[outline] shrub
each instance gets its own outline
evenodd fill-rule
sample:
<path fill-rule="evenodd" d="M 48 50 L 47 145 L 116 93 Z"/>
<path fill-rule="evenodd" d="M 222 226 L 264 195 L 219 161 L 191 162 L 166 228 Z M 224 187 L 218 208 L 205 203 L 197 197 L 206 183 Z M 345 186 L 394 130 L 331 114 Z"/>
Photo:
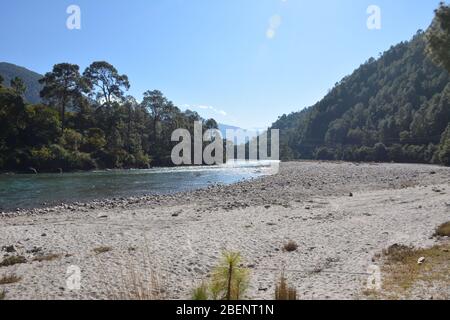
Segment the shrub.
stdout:
<path fill-rule="evenodd" d="M 283 270 L 277 284 L 276 283 L 275 294 L 275 300 L 297 300 L 297 291 L 295 288 L 288 285 L 284 270 Z"/>
<path fill-rule="evenodd" d="M 86 136 L 83 142 L 82 149 L 87 152 L 92 153 L 92 152 L 96 152 L 103 149 L 107 143 L 106 140 L 104 131 L 98 128 L 92 128 L 87 130 L 85 134 Z"/>
<path fill-rule="evenodd" d="M 298 248 L 298 244 L 294 241 L 291 240 L 285 244 L 283 248 L 284 251 L 287 252 L 293 252 L 297 250 Z"/>
<path fill-rule="evenodd" d="M 243 298 L 248 287 L 249 279 L 249 271 L 245 268 L 241 267 L 241 257 L 240 253 L 234 252 L 224 252 L 221 260 L 217 267 L 212 272 L 210 283 L 203 283 L 197 288 L 193 290 L 192 298 L 195 300 L 239 300 Z"/>
<path fill-rule="evenodd" d="M 436 229 L 435 236 L 448 237 L 450 237 L 450 221 L 441 225 Z"/>
<path fill-rule="evenodd" d="M 22 278 L 17 276 L 13 274 L 9 275 L 6 275 L 2 277 L 0 277 L 0 285 L 4 285 L 11 284 L 19 282 Z"/>
<path fill-rule="evenodd" d="M 43 255 L 35 257 L 33 260 L 34 261 L 41 262 L 48 261 L 52 261 L 61 258 L 61 255 L 59 254 L 46 254 L 48 255 Z"/>
<path fill-rule="evenodd" d="M 62 137 L 60 142 L 63 147 L 68 150 L 73 151 L 78 151 L 79 148 L 81 144 L 83 136 L 79 133 L 72 129 L 65 129 Z"/>
<path fill-rule="evenodd" d="M 315 158 L 318 160 L 335 160 L 335 157 L 334 150 L 326 147 L 321 147 L 317 149 L 315 153 Z"/>
<path fill-rule="evenodd" d="M 234 252 L 225 252 L 223 255 L 222 260 L 213 272 L 212 276 L 211 291 L 215 300 L 239 300 L 243 297 L 248 286 L 248 281 L 249 277 L 248 270 L 240 267 L 241 259 L 240 253 Z"/>
<path fill-rule="evenodd" d="M 13 256 L 5 258 L 0 264 L 0 267 L 5 267 L 14 265 L 19 264 L 23 264 L 27 262 L 26 258 L 22 256 Z"/>
<path fill-rule="evenodd" d="M 197 301 L 204 301 L 208 300 L 208 288 L 207 284 L 203 283 L 201 285 L 193 290 L 192 296 L 192 300 Z"/>
<path fill-rule="evenodd" d="M 438 156 L 438 157 L 441 163 L 447 166 L 450 166 L 450 123 L 442 135 L 441 141 L 440 144 L 438 152 L 437 150 Z"/>
<path fill-rule="evenodd" d="M 74 152 L 69 154 L 68 163 L 68 169 L 71 170 L 91 170 L 96 168 L 96 164 L 89 154 L 85 153 L 78 152 Z"/>

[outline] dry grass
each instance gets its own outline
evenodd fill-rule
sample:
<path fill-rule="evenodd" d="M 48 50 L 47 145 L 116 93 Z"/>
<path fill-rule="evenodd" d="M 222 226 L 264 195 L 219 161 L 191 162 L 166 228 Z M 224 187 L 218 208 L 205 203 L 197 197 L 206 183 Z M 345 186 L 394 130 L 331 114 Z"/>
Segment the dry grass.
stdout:
<path fill-rule="evenodd" d="M 276 285 L 275 292 L 275 300 L 297 300 L 297 291 L 295 287 L 291 287 L 287 282 L 284 271 L 282 271 L 281 275 Z"/>
<path fill-rule="evenodd" d="M 433 297 L 436 299 L 443 298 L 448 299 L 450 278 L 450 243 L 437 245 L 430 248 L 420 249 L 399 245 L 395 245 L 383 251 L 381 272 L 382 270 L 382 290 L 374 298 L 391 299 L 406 299 L 410 298 L 421 288 L 426 288 L 433 291 Z M 426 260 L 420 265 L 418 261 L 422 256 Z"/>
<path fill-rule="evenodd" d="M 94 247 L 93 252 L 98 255 L 99 254 L 101 254 L 106 253 L 112 251 L 112 248 L 108 246 L 102 246 L 100 247 L 95 248 Z"/>
<path fill-rule="evenodd" d="M 283 251 L 288 252 L 293 252 L 297 250 L 298 248 L 298 244 L 294 241 L 290 240 L 290 241 L 285 244 L 284 243 L 283 250 Z"/>
<path fill-rule="evenodd" d="M 27 261 L 25 257 L 21 256 L 12 256 L 6 258 L 0 263 L 0 267 L 4 267 L 11 266 L 18 264 L 22 264 L 27 263 Z"/>
<path fill-rule="evenodd" d="M 13 284 L 19 282 L 22 278 L 17 276 L 13 274 L 9 275 L 6 275 L 2 277 L 0 277 L 0 285 L 4 285 Z"/>
<path fill-rule="evenodd" d="M 204 282 L 200 285 L 200 286 L 194 289 L 192 293 L 192 300 L 197 301 L 205 301 L 209 299 L 209 291 L 208 284 Z"/>
<path fill-rule="evenodd" d="M 33 261 L 42 262 L 49 262 L 55 260 L 60 259 L 62 255 L 58 254 L 46 254 L 48 255 L 43 255 L 35 257 L 33 260 Z"/>
<path fill-rule="evenodd" d="M 132 251 L 128 250 L 124 253 L 121 273 L 118 277 L 108 278 L 104 278 L 105 285 L 108 299 L 115 300 L 147 301 L 152 300 L 165 300 L 167 289 L 164 281 L 160 276 L 161 273 L 158 267 L 157 258 L 151 256 L 147 253 L 150 251 L 148 248 L 141 250 L 135 247 Z M 108 265 L 105 265 L 105 276 L 109 276 Z M 102 252 L 107 252 L 111 250 L 99 250 Z M 98 259 L 102 259 L 100 255 Z"/>
<path fill-rule="evenodd" d="M 441 225 L 436 229 L 435 236 L 446 237 L 450 237 L 450 221 Z"/>
<path fill-rule="evenodd" d="M 137 267 L 133 267 L 123 274 L 122 282 L 122 286 L 119 293 L 114 294 L 114 298 L 117 300 L 148 301 L 153 300 L 163 300 L 165 297 L 163 286 L 158 275 L 155 271 Z"/>
<path fill-rule="evenodd" d="M 5 290 L 0 290 L 0 300 L 4 300 L 6 296 L 6 294 Z"/>

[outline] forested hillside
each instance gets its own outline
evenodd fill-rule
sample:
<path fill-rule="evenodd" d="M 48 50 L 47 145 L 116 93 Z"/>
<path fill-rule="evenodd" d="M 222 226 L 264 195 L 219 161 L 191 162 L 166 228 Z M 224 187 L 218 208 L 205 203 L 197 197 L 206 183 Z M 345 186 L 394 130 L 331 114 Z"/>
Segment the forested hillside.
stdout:
<path fill-rule="evenodd" d="M 203 121 L 204 129 L 217 128 L 217 123 L 212 119 L 205 121 L 195 112 L 187 110 L 183 112 L 178 108 L 159 91 L 146 91 L 141 104 L 125 92 L 131 87 L 127 76 L 119 73 L 113 65 L 103 61 L 93 63 L 81 74 L 77 65 L 65 63 L 57 65 L 40 80 L 42 104 L 29 104 L 24 101 L 25 83 L 19 78 L 15 80 L 12 87 L 6 87 L 0 79 L 0 171 L 47 172 L 55 172 L 104 168 L 147 168 L 151 165 L 171 165 L 171 151 L 176 142 L 171 142 L 171 133 L 178 128 L 184 128 L 193 132 L 194 121 Z"/>
<path fill-rule="evenodd" d="M 29 103 L 41 103 L 40 91 L 42 90 L 42 85 L 38 82 L 43 76 L 35 72 L 29 70 L 25 68 L 8 63 L 0 62 L 0 75 L 3 79 L 3 85 L 9 87 L 11 86 L 11 80 L 15 79 L 16 77 L 22 80 L 26 88 L 24 95 L 24 99 Z"/>
<path fill-rule="evenodd" d="M 376 60 L 371 58 L 350 75 L 343 79 L 318 103 L 300 112 L 282 116 L 271 127 L 281 129 L 281 159 L 317 159 L 332 160 L 417 162 L 450 164 L 450 76 L 445 68 L 434 63 L 427 53 L 427 38 L 425 32 L 419 31 L 410 42 L 404 42 L 392 47 Z"/>

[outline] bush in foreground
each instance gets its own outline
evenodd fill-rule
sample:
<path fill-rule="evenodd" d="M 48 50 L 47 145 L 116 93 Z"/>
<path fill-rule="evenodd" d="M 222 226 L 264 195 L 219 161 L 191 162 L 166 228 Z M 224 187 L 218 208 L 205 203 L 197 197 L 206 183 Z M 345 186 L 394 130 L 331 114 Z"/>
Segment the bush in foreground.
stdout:
<path fill-rule="evenodd" d="M 193 300 L 239 300 L 243 298 L 248 287 L 249 279 L 249 273 L 247 269 L 240 266 L 242 259 L 240 253 L 234 252 L 224 252 L 222 259 L 212 273 L 211 279 L 209 283 L 203 283 L 197 288 L 193 292 L 192 296 Z"/>

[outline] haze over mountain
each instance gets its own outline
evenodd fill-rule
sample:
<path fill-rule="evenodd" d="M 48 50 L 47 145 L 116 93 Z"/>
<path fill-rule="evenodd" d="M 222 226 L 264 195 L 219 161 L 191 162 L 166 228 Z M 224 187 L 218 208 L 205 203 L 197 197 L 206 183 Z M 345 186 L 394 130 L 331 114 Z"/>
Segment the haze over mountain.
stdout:
<path fill-rule="evenodd" d="M 40 93 L 42 86 L 39 82 L 43 75 L 27 69 L 26 68 L 9 63 L 5 62 L 0 62 L 0 74 L 4 79 L 4 84 L 9 87 L 10 82 L 13 78 L 18 77 L 22 79 L 27 89 L 25 93 L 25 100 L 30 103 L 36 104 L 41 102 Z"/>
<path fill-rule="evenodd" d="M 323 99 L 314 105 L 299 112 L 281 116 L 271 127 L 281 129 L 281 159 L 295 159 L 293 158 L 359 161 L 380 161 L 445 163 L 449 161 L 447 153 L 442 149 L 450 134 L 449 124 L 450 120 L 450 77 L 447 71 L 433 63 L 425 52 L 426 46 L 425 32 L 419 31 L 411 41 L 401 43 L 392 47 L 377 59 L 371 58 L 350 75 L 341 80 Z"/>

